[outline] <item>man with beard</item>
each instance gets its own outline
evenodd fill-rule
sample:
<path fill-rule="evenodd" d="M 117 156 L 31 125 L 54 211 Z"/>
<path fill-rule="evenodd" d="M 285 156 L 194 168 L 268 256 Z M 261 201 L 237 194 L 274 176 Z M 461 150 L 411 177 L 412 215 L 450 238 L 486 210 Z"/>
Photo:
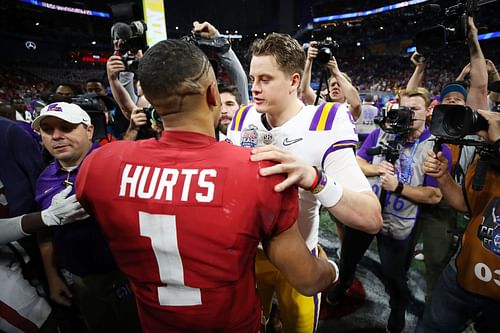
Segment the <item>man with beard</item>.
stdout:
<path fill-rule="evenodd" d="M 231 86 L 219 85 L 219 91 L 221 99 L 221 111 L 219 120 L 218 125 L 218 133 L 217 131 L 219 141 L 226 140 L 227 130 L 232 120 L 234 113 L 239 109 L 241 102 L 241 96 L 238 90 L 235 86 L 229 85 Z"/>

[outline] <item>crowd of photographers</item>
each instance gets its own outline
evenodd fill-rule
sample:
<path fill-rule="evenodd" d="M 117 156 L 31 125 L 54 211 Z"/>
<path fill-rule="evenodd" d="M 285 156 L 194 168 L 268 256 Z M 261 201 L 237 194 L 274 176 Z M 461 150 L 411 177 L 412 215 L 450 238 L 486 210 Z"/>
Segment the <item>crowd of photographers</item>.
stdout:
<path fill-rule="evenodd" d="M 370 225 L 351 222 L 337 206 L 340 197 L 355 193 L 342 183 L 344 191 L 319 200 L 335 219 L 341 246 L 339 262 L 332 264 L 335 283 L 323 292 L 328 306 L 340 306 L 353 281 L 358 263 L 375 236 L 390 307 L 386 332 L 404 332 L 406 324 L 405 316 L 411 292 L 407 285 L 407 275 L 416 242 L 422 238 L 425 252 L 426 308 L 417 328 L 417 332 L 458 332 L 473 322 L 477 332 L 493 332 L 497 326 L 495 315 L 500 309 L 499 273 L 500 233 L 500 77 L 494 63 L 483 56 L 473 19 L 469 17 L 467 41 L 468 63 L 461 71 L 455 67 L 437 71 L 428 54 L 422 59 L 417 52 L 409 59 L 386 62 L 381 57 L 368 57 L 359 63 L 335 57 L 333 47 L 324 51 L 321 43 L 312 41 L 303 55 L 303 67 L 296 73 L 287 73 L 287 64 L 277 63 L 280 73 L 298 74 L 295 85 L 300 101 L 294 98 L 298 111 L 318 114 L 314 131 L 331 129 L 337 113 L 342 113 L 350 126 L 356 126 L 359 142 L 357 147 L 349 140 L 328 143 L 322 165 L 329 154 L 345 147 L 356 152 L 356 172 L 365 177 L 381 204 L 377 215 L 383 223 Z M 74 186 L 80 165 L 89 153 L 115 141 L 161 140 L 170 125 L 159 111 L 164 105 L 145 96 L 155 96 L 150 84 L 154 74 L 147 75 L 147 91 L 143 92 L 137 72 L 146 47 L 141 41 L 145 26 L 135 21 L 131 24 L 118 23 L 112 30 L 114 52 L 106 66 L 107 80 L 92 78 L 83 83 L 83 88 L 61 80 L 49 93 L 47 83 L 28 76 L 14 76 L 3 69 L 0 111 L 0 216 L 6 227 L 1 246 L 0 271 L 7 282 L 0 287 L 0 300 L 12 309 L 8 317 L 1 311 L 0 330 L 8 332 L 137 332 L 145 329 L 145 315 L 137 316 L 135 294 L 114 255 L 117 250 L 103 235 L 94 216 L 88 216 L 67 189 Z M 262 119 L 264 128 L 251 128 L 236 135 L 248 115 L 261 105 L 259 85 L 276 78 L 256 76 L 255 63 L 250 64 L 250 74 L 227 42 L 210 23 L 193 22 L 193 35 L 183 39 L 185 43 L 198 47 L 207 55 L 217 74 L 223 73 L 224 82 L 218 86 L 220 113 L 214 134 L 219 141 L 239 139 L 238 145 L 253 142 L 253 148 L 275 142 L 271 133 L 273 125 Z M 276 322 L 284 321 L 286 332 L 314 332 L 317 326 L 319 305 L 314 294 L 309 302 L 273 286 L 278 296 L 279 315 L 264 309 L 268 331 L 278 330 Z M 312 186 L 304 186 L 303 179 L 295 181 L 303 193 L 309 189 L 315 196 L 330 184 L 320 165 L 313 165 L 317 177 Z M 377 104 L 369 93 L 360 96 L 359 87 L 363 90 L 393 91 L 397 98 L 385 105 Z M 278 54 L 281 46 L 263 44 L 257 57 Z M 179 96 L 189 95 L 188 90 L 197 86 L 196 80 L 191 78 L 188 85 L 176 87 Z M 297 161 L 306 157 L 284 154 L 295 169 L 306 168 Z M 459 246 L 453 237 L 460 221 L 466 221 Z M 23 97 L 41 98 L 48 106 L 33 103 L 26 107 Z M 286 137 L 281 148 L 298 143 Z M 321 250 L 314 245 L 313 256 L 322 257 Z M 292 38 L 271 36 L 295 45 Z M 253 98 L 249 97 L 248 79 L 250 75 Z M 310 87 L 314 80 L 320 84 L 316 91 Z M 257 286 L 268 291 L 258 276 Z M 458 58 L 460 53 L 456 52 L 443 58 Z M 11 294 L 22 291 L 24 295 L 18 299 Z M 27 276 L 27 270 L 43 274 Z M 75 152 L 68 156 L 67 145 Z M 274 160 L 284 164 L 284 156 Z M 298 294 L 294 287 L 287 285 L 288 289 Z M 312 311 L 289 310 L 295 307 Z M 12 269 L 12 262 L 21 263 Z"/>

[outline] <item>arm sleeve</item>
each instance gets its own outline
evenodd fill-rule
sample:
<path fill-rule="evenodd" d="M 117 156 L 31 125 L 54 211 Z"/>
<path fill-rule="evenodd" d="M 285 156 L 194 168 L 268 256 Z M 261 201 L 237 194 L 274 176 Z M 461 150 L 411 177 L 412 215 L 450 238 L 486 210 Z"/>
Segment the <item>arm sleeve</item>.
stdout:
<path fill-rule="evenodd" d="M 354 153 L 352 149 L 341 149 L 329 154 L 324 164 L 324 169 L 326 173 L 341 184 L 343 188 L 356 192 L 371 191 L 371 187 L 367 179 L 358 164 Z"/>
<path fill-rule="evenodd" d="M 119 75 L 119 81 L 125 89 L 130 96 L 134 104 L 137 104 L 138 100 L 138 96 L 136 94 L 134 86 L 134 73 L 130 72 L 120 72 Z"/>
<path fill-rule="evenodd" d="M 219 55 L 220 59 L 230 78 L 232 83 L 236 86 L 241 96 L 241 104 L 248 104 L 249 100 L 248 87 L 248 80 L 245 72 L 239 60 L 233 50 L 230 47 L 229 51 L 223 54 Z"/>
<path fill-rule="evenodd" d="M 22 229 L 21 225 L 22 216 L 10 218 L 4 219 L 0 219 L 0 246 L 19 239 L 28 235 L 28 234 L 24 233 Z"/>
<path fill-rule="evenodd" d="M 40 145 L 23 129 L 16 125 L 9 126 L 7 138 L 12 138 L 9 143 L 13 153 L 16 163 L 30 182 L 33 193 L 35 194 L 36 182 L 43 168 L 43 164 Z"/>

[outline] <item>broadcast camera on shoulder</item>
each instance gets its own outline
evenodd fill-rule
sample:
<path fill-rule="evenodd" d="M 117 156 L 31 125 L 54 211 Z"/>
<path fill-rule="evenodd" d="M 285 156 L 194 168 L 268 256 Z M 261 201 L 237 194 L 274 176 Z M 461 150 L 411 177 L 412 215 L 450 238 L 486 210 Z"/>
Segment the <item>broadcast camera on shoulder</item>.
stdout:
<path fill-rule="evenodd" d="M 427 55 L 438 52 L 451 43 L 458 42 L 465 43 L 468 35 L 468 30 L 467 17 L 472 16 L 476 13 L 478 5 L 478 0 L 458 0 L 458 2 L 454 5 L 444 9 L 444 14 L 439 24 L 419 31 L 416 36 L 416 46 L 417 50 L 420 54 Z M 428 5 L 429 11 L 430 12 L 440 11 L 440 6 L 437 4 Z"/>
<path fill-rule="evenodd" d="M 134 21 L 129 24 L 118 22 L 113 25 L 111 29 L 111 34 L 112 42 L 119 40 L 119 48 L 115 51 L 115 55 L 119 55 L 126 68 L 126 71 L 137 71 L 138 61 L 134 55 L 140 50 L 144 51 L 148 48 L 145 34 L 147 30 L 147 24 L 143 21 Z"/>

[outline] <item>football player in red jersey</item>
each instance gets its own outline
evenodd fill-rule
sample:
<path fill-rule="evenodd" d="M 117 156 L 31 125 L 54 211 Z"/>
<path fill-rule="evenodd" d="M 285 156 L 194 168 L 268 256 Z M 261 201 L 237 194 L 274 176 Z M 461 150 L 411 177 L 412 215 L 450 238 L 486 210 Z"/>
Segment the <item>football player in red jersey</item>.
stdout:
<path fill-rule="evenodd" d="M 321 258 L 313 257 L 307 248 L 296 224 L 298 209 L 297 189 L 291 188 L 282 192 L 274 192 L 274 186 L 285 179 L 282 175 L 264 177 L 259 175 L 260 167 L 271 166 L 270 162 L 250 162 L 250 150 L 215 140 L 215 125 L 219 117 L 220 101 L 215 75 L 206 56 L 194 45 L 178 40 L 169 40 L 158 43 L 147 51 L 140 63 L 139 74 L 145 95 L 161 116 L 165 129 L 161 138 L 132 142 L 117 142 L 103 147 L 88 157 L 79 172 L 77 184 L 77 197 L 88 212 L 96 215 L 120 268 L 128 277 L 135 293 L 143 332 L 259 332 L 261 323 L 261 307 L 256 291 L 254 264 L 257 247 L 261 240 L 266 254 L 273 263 L 302 294 L 311 295 L 329 286 L 337 278 L 336 266 Z"/>

